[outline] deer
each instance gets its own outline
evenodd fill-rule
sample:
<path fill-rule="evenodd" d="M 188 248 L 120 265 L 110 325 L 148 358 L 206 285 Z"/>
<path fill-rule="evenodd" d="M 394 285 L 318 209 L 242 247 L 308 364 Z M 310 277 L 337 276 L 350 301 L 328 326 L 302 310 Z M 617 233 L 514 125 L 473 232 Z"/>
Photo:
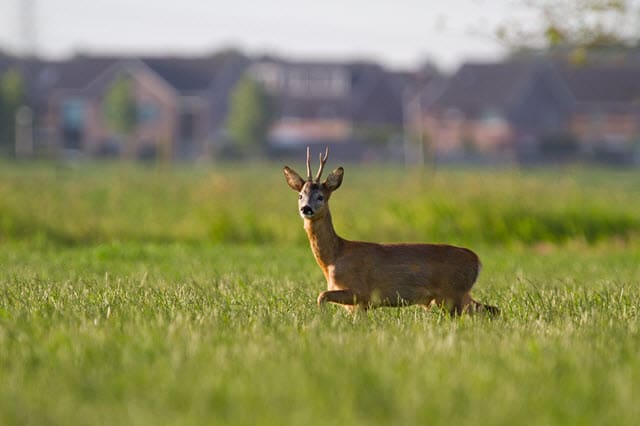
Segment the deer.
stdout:
<path fill-rule="evenodd" d="M 469 314 L 482 312 L 497 316 L 501 312 L 497 307 L 484 304 L 473 299 L 470 292 L 480 272 L 481 264 L 478 255 L 470 249 L 444 244 L 408 243 L 379 243 L 347 240 L 338 235 L 333 226 L 329 203 L 332 194 L 341 186 L 344 175 L 343 167 L 336 168 L 321 183 L 321 178 L 329 153 L 328 149 L 319 155 L 320 164 L 316 177 L 312 178 L 309 146 L 307 147 L 306 180 L 288 166 L 283 167 L 284 176 L 289 187 L 298 193 L 298 209 L 314 256 L 326 279 L 328 289 L 318 294 L 317 303 L 320 308 L 328 302 L 344 306 L 351 313 L 360 308 L 395 307 L 421 305 L 428 310 L 435 305 L 445 308 L 451 315 Z"/>

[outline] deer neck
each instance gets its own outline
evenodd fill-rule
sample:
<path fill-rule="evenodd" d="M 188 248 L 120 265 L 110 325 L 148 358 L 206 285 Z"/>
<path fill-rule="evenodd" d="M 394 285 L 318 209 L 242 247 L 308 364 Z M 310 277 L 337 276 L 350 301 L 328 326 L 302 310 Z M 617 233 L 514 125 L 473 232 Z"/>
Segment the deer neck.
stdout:
<path fill-rule="evenodd" d="M 342 244 L 342 239 L 337 235 L 333 226 L 330 212 L 328 212 L 320 218 L 314 220 L 304 219 L 304 227 L 309 239 L 312 251 L 319 265 L 324 269 L 328 266 L 334 264 Z"/>

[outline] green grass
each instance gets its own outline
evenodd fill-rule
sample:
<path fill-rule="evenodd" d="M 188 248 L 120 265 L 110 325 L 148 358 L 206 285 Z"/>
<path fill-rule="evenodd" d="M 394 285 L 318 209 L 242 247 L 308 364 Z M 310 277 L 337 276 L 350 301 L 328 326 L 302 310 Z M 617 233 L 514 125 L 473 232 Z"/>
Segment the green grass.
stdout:
<path fill-rule="evenodd" d="M 286 185 L 277 166 L 160 171 L 101 165 L 76 168 L 1 164 L 0 177 L 0 425 L 139 424 L 468 424 L 634 424 L 640 416 L 637 387 L 640 382 L 640 232 L 640 176 L 632 171 L 445 171 L 432 175 L 383 168 L 373 176 L 364 168 L 347 167 L 345 183 L 331 201 L 338 232 L 353 239 L 445 241 L 473 246 L 485 265 L 474 293 L 478 299 L 500 306 L 503 314 L 496 319 L 464 316 L 455 319 L 438 310 L 427 312 L 419 308 L 379 309 L 351 316 L 335 305 L 318 311 L 314 300 L 326 284 L 309 251 L 296 209 L 296 196 Z"/>
<path fill-rule="evenodd" d="M 0 163 L 0 239 L 50 242 L 69 245 L 121 241 L 209 243 L 245 243 L 306 244 L 296 212 L 296 198 L 284 182 L 280 165 L 261 165 L 169 170 L 139 169 L 120 166 L 68 167 L 12 166 Z M 516 171 L 460 171 L 435 174 L 414 172 L 406 173 L 390 168 L 376 168 L 374 174 L 365 167 L 347 167 L 344 183 L 332 200 L 336 227 L 349 231 L 348 238 L 383 241 L 414 240 L 504 244 L 564 243 L 579 240 L 590 244 L 613 239 L 626 241 L 640 236 L 640 177 L 636 171 L 621 172 L 562 169 L 524 173 Z"/>

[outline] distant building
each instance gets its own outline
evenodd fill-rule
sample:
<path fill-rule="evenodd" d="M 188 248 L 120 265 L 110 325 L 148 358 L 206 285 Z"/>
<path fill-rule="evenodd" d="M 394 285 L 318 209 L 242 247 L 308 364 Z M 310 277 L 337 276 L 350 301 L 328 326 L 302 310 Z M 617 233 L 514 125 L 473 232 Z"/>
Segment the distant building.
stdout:
<path fill-rule="evenodd" d="M 607 64 L 594 64 L 587 66 L 571 66 L 563 67 L 561 72 L 574 101 L 574 105 L 568 126 L 569 130 L 580 142 L 581 151 L 588 156 L 606 161 L 619 162 L 640 162 L 640 65 L 631 63 L 611 63 Z"/>
<path fill-rule="evenodd" d="M 59 84 L 52 90 L 49 105 L 49 124 L 59 149 L 69 152 L 76 151 L 95 156 L 106 155 L 136 158 L 145 158 L 177 151 L 192 140 L 189 136 L 204 136 L 196 133 L 205 127 L 199 123 L 206 118 L 206 104 L 203 100 L 187 102 L 181 99 L 175 89 L 142 61 L 134 60 L 117 60 L 87 83 L 69 82 L 65 84 Z M 132 96 L 136 105 L 136 124 L 129 139 L 111 130 L 105 118 L 105 98 L 111 87 L 120 78 L 126 78 L 131 82 Z M 195 117 L 188 123 L 192 128 L 182 129 L 181 121 L 188 113 Z"/>
<path fill-rule="evenodd" d="M 264 58 L 253 63 L 249 69 L 250 76 L 260 82 L 275 100 L 276 118 L 270 133 L 270 143 L 274 148 L 282 150 L 316 144 L 358 144 L 363 149 L 382 151 L 394 138 L 399 139 L 403 131 L 402 92 L 412 79 L 410 75 L 390 72 L 375 64 L 366 63 L 298 62 L 269 58 Z"/>
<path fill-rule="evenodd" d="M 529 158 L 537 154 L 538 142 L 548 136 L 561 133 L 571 110 L 572 98 L 556 71 L 548 63 L 534 64 L 520 62 L 474 63 L 463 65 L 450 79 L 437 95 L 422 106 L 423 113 L 422 124 L 426 141 L 434 156 L 443 160 L 461 158 L 468 156 L 487 156 L 502 160 L 514 160 L 518 158 Z"/>
<path fill-rule="evenodd" d="M 295 61 L 266 57 L 252 60 L 234 51 L 199 57 L 114 57 L 81 55 L 59 61 L 14 57 L 0 53 L 0 74 L 11 68 L 21 72 L 27 83 L 27 100 L 34 129 L 20 128 L 30 141 L 27 152 L 49 155 L 123 156 L 129 158 L 161 158 L 189 160 L 208 157 L 227 143 L 226 123 L 231 92 L 242 77 L 248 75 L 260 82 L 275 101 L 275 120 L 269 133 L 270 152 L 277 155 L 299 155 L 307 145 L 330 146 L 335 158 L 355 160 L 422 160 L 428 156 L 434 161 L 546 162 L 579 159 L 640 163 L 640 62 L 629 59 L 573 66 L 541 58 L 464 64 L 448 79 L 429 67 L 408 73 L 392 72 L 375 63 L 352 62 Z M 116 81 L 124 76 L 131 82 L 135 103 L 136 125 L 130 135 L 118 135 L 105 117 L 105 99 Z"/>
<path fill-rule="evenodd" d="M 497 161 L 544 162 L 571 159 L 602 159 L 604 154 L 612 158 L 633 158 L 640 140 L 640 66 L 614 64 L 604 65 L 590 64 L 574 67 L 543 61 L 524 61 L 464 64 L 435 95 L 421 102 L 421 118 L 412 123 L 422 131 L 425 144 L 435 158 L 443 161 L 470 158 L 487 158 Z"/>
<path fill-rule="evenodd" d="M 214 143 L 222 136 L 227 112 L 229 94 L 249 63 L 247 58 L 232 52 L 201 58 L 153 57 L 134 58 L 77 56 L 66 61 L 15 60 L 5 65 L 19 68 L 28 79 L 30 96 L 29 101 L 36 113 L 37 139 L 40 145 L 39 150 L 50 154 L 69 155 L 75 153 L 93 156 L 129 156 L 133 158 L 151 158 L 161 155 L 171 158 L 190 160 L 208 155 Z M 113 83 L 123 76 L 132 82 L 136 108 L 136 126 L 128 141 L 110 129 L 104 115 L 105 97 Z"/>
<path fill-rule="evenodd" d="M 298 62 L 272 58 L 264 58 L 252 61 L 236 53 L 229 52 L 208 57 L 192 58 L 170 57 L 111 57 L 82 55 L 61 61 L 29 60 L 0 56 L 0 72 L 10 66 L 18 66 L 27 77 L 31 95 L 29 102 L 36 113 L 38 151 L 56 155 L 123 156 L 134 158 L 148 158 L 160 155 L 187 160 L 209 155 L 211 150 L 227 139 L 225 129 L 230 95 L 237 82 L 248 71 L 251 76 L 262 83 L 275 100 L 276 120 L 270 132 L 270 144 L 275 151 L 315 144 L 349 144 L 348 148 L 336 150 L 351 158 L 357 150 L 364 152 L 360 157 L 384 155 L 385 147 L 392 141 L 400 141 L 403 130 L 403 93 L 414 77 L 409 73 L 389 72 L 376 64 L 360 62 Z M 105 97 L 113 83 L 123 76 L 133 83 L 137 108 L 137 125 L 129 139 L 115 133 L 104 118 Z"/>

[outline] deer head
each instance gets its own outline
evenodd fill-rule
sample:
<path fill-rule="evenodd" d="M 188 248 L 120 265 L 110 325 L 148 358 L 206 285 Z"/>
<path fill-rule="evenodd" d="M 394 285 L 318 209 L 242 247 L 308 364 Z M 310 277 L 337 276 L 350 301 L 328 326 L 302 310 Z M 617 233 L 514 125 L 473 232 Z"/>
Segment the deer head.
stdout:
<path fill-rule="evenodd" d="M 297 172 L 286 166 L 282 169 L 289 187 L 299 193 L 298 202 L 298 207 L 300 215 L 305 219 L 314 220 L 324 216 L 328 210 L 328 201 L 332 192 L 339 188 L 343 180 L 344 169 L 340 167 L 331 172 L 327 178 L 321 183 L 320 181 L 323 170 L 328 157 L 328 147 L 324 155 L 320 154 L 320 165 L 317 173 L 315 179 L 312 179 L 309 147 L 307 147 L 307 180 L 303 179 Z"/>

